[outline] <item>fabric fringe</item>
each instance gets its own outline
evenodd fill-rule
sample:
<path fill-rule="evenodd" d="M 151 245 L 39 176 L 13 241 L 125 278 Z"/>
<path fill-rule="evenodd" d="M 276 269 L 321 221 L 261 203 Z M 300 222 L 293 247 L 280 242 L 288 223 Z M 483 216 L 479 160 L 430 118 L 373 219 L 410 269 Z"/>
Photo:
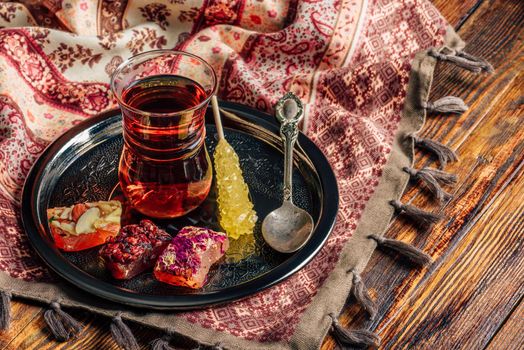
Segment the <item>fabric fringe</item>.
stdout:
<path fill-rule="evenodd" d="M 456 113 L 460 114 L 468 110 L 468 107 L 463 100 L 457 97 L 453 96 L 447 96 L 432 102 L 424 101 L 420 104 L 423 108 L 430 112 L 452 113 Z"/>
<path fill-rule="evenodd" d="M 375 303 L 371 298 L 365 285 L 359 273 L 354 270 L 349 270 L 353 275 L 353 280 L 352 293 L 358 304 L 362 306 L 370 316 L 373 321 L 377 313 L 377 309 Z"/>
<path fill-rule="evenodd" d="M 428 188 L 433 195 L 441 202 L 448 199 L 452 198 L 452 195 L 444 190 L 441 186 L 441 184 L 450 185 L 456 183 L 457 179 L 456 175 L 452 174 L 439 170 L 426 167 L 419 170 L 412 168 L 408 167 L 404 167 L 403 170 L 409 174 L 412 178 L 417 179 L 425 183 Z"/>
<path fill-rule="evenodd" d="M 484 72 L 490 73 L 494 72 L 493 66 L 486 60 L 469 54 L 463 51 L 456 50 L 445 48 L 448 53 L 444 53 L 443 50 L 439 50 L 432 47 L 428 52 L 429 55 L 441 61 L 447 61 L 453 63 L 457 66 L 477 74 Z"/>
<path fill-rule="evenodd" d="M 158 338 L 154 340 L 150 343 L 151 349 L 152 350 L 175 350 L 175 348 L 170 346 L 169 344 L 172 338 L 172 334 L 168 332 L 165 334 L 160 338 Z"/>
<path fill-rule="evenodd" d="M 124 323 L 120 315 L 116 315 L 112 320 L 110 327 L 111 332 L 112 336 L 115 341 L 122 349 L 127 350 L 138 350 L 139 346 L 132 332 L 128 326 Z"/>
<path fill-rule="evenodd" d="M 423 266 L 430 265 L 433 261 L 430 255 L 419 249 L 411 245 L 404 242 L 398 240 L 385 238 L 374 234 L 367 237 L 376 241 L 379 247 L 389 249 L 405 257 L 414 263 Z"/>
<path fill-rule="evenodd" d="M 12 294 L 8 291 L 1 291 L 0 294 L 0 329 L 2 330 L 6 330 L 9 328 L 11 319 L 11 302 Z"/>
<path fill-rule="evenodd" d="M 82 329 L 82 325 L 70 315 L 62 310 L 58 302 L 52 302 L 49 309 L 44 312 L 44 318 L 49 328 L 53 334 L 57 341 L 65 341 L 69 340 L 72 336 L 76 336 Z"/>
<path fill-rule="evenodd" d="M 414 134 L 407 135 L 412 138 L 416 146 L 425 150 L 429 151 L 433 153 L 438 157 L 439 163 L 439 168 L 442 169 L 446 166 L 448 162 L 454 162 L 458 160 L 458 156 L 456 154 L 452 149 L 447 146 L 436 141 L 430 139 L 422 138 Z"/>
<path fill-rule="evenodd" d="M 368 330 L 363 329 L 357 330 L 348 330 L 340 325 L 337 318 L 333 313 L 329 315 L 332 319 L 332 335 L 339 345 L 344 346 L 355 346 L 378 347 L 381 340 L 379 336 L 372 332 Z"/>
<path fill-rule="evenodd" d="M 437 222 L 441 219 L 441 216 L 433 213 L 427 212 L 416 207 L 408 204 L 404 204 L 397 200 L 393 200 L 389 202 L 395 209 L 399 215 L 404 215 L 412 220 L 416 224 L 420 226 L 425 227 L 430 226 Z"/>

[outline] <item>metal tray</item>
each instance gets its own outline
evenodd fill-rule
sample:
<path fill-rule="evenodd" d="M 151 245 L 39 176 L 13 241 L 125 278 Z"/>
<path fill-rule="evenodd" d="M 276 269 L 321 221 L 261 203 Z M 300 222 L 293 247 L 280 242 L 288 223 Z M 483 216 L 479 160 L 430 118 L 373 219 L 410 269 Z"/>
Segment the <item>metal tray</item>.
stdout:
<path fill-rule="evenodd" d="M 22 201 L 22 219 L 24 228 L 34 248 L 46 264 L 69 282 L 97 296 L 121 303 L 138 307 L 161 309 L 192 309 L 232 301 L 251 295 L 282 281 L 306 265 L 319 251 L 327 239 L 333 227 L 338 209 L 338 191 L 334 175 L 327 160 L 315 144 L 304 135 L 300 133 L 294 159 L 294 202 L 314 216 L 315 228 L 312 237 L 302 249 L 292 254 L 281 254 L 267 246 L 261 236 L 260 225 L 266 215 L 281 204 L 281 192 L 283 172 L 283 157 L 278 127 L 271 116 L 242 105 L 222 102 L 221 107 L 234 114 L 223 115 L 226 138 L 238 153 L 246 181 L 259 218 L 257 225 L 251 254 L 228 257 L 210 271 L 208 283 L 201 289 L 197 290 L 171 286 L 157 281 L 149 271 L 127 281 L 115 281 L 104 268 L 97 255 L 99 248 L 72 253 L 62 252 L 55 248 L 47 225 L 46 208 L 71 205 L 80 202 L 106 200 L 118 193 L 118 161 L 123 142 L 120 114 L 98 116 L 79 124 L 53 142 L 35 163 L 26 180 Z M 214 183 L 210 195 L 200 207 L 186 216 L 175 220 L 155 220 L 172 235 L 185 225 L 217 227 Z M 206 142 L 211 158 L 216 144 L 216 132 L 210 108 L 206 116 Z"/>

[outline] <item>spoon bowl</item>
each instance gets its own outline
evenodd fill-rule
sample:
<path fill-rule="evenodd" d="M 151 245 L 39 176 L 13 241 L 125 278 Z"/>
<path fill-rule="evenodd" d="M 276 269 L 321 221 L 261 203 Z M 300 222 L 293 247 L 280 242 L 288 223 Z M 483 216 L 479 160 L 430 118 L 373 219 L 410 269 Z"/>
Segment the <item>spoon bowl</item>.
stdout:
<path fill-rule="evenodd" d="M 304 210 L 297 207 L 287 200 L 283 205 L 269 214 L 264 220 L 262 226 L 262 234 L 265 241 L 274 249 L 283 253 L 290 253 L 299 250 L 308 240 L 312 232 L 314 224 L 311 215 Z"/>

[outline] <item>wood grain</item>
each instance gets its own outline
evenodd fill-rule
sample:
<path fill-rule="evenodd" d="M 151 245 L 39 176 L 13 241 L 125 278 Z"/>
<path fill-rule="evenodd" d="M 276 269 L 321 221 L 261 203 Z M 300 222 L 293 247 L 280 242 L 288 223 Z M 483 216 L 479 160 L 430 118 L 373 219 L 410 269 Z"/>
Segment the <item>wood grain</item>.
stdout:
<path fill-rule="evenodd" d="M 503 326 L 493 338 L 487 347 L 488 350 L 509 349 L 524 349 L 524 299 L 521 298 L 520 304 L 517 307 L 506 321 Z"/>
<path fill-rule="evenodd" d="M 475 76 L 448 64 L 438 64 L 431 99 L 449 95 L 461 96 L 472 108 L 460 117 L 437 116 L 428 119 L 422 135 L 450 144 L 461 156 L 460 163 L 449 166 L 447 170 L 460 174 L 460 181 L 455 190 L 455 199 L 442 206 L 437 205 L 420 186 L 411 186 L 402 198 L 420 207 L 443 211 L 449 218 L 430 232 L 419 232 L 402 219 L 395 220 L 386 235 L 414 243 L 429 253 L 438 261 L 428 270 L 415 270 L 401 260 L 375 253 L 363 276 L 380 308 L 380 313 L 375 322 L 368 321 L 360 308 L 349 303 L 341 319 L 342 323 L 357 328 L 368 326 L 378 331 L 383 338 L 383 348 L 407 348 L 518 349 L 524 343 L 524 310 L 523 291 L 524 181 L 522 173 L 524 165 L 523 77 L 522 40 L 524 17 L 524 2 L 517 0 L 464 0 L 460 1 L 434 0 L 435 5 L 467 42 L 467 51 L 487 59 L 496 67 L 496 74 Z M 7 332 L 0 332 L 0 346 L 4 349 L 119 349 L 109 335 L 109 319 L 78 311 L 69 312 L 86 325 L 80 337 L 65 343 L 54 342 L 43 322 L 43 308 L 14 301 L 12 328 Z M 144 350 L 152 339 L 161 336 L 159 332 L 130 324 Z M 417 167 L 432 164 L 433 160 L 420 152 L 417 156 Z M 323 346 L 324 350 L 334 348 L 334 341 L 328 337 Z"/>
<path fill-rule="evenodd" d="M 5 331 L 0 332 L 0 346 L 4 348 L 11 342 L 13 338 L 20 334 L 28 323 L 32 322 L 35 318 L 39 316 L 42 311 L 41 307 L 19 302 L 13 301 L 11 304 L 11 325 L 9 329 Z"/>
<path fill-rule="evenodd" d="M 474 75 L 450 64 L 438 64 L 435 74 L 435 81 L 432 88 L 431 96 L 432 100 L 448 95 L 458 96 L 462 98 L 469 104 L 475 102 L 482 107 L 471 111 L 458 118 L 448 117 L 438 118 L 428 118 L 422 134 L 423 136 L 438 140 L 444 143 L 451 143 L 455 148 L 466 139 L 468 135 L 482 119 L 485 110 L 490 108 L 493 104 L 495 95 L 501 96 L 498 90 L 493 88 L 493 81 L 510 70 L 514 70 L 514 64 L 522 57 L 522 37 L 524 22 L 524 2 L 517 0 L 484 2 L 462 27 L 458 33 L 466 42 L 466 52 L 488 59 L 496 69 L 495 75 Z M 502 83 L 498 88 L 507 88 L 507 84 Z"/>
<path fill-rule="evenodd" d="M 32 349 L 36 350 L 45 349 L 90 349 L 121 350 L 113 340 L 110 333 L 110 319 L 79 310 L 65 310 L 69 313 L 76 319 L 84 325 L 84 328 L 78 337 L 63 343 L 56 342 L 48 330 L 44 320 L 41 314 L 37 315 L 34 319 L 26 323 L 22 331 L 12 338 L 10 342 L 3 347 L 3 349 L 15 350 L 24 349 Z M 162 336 L 162 333 L 130 322 L 129 326 L 143 349 L 148 349 L 148 344 L 155 338 Z M 42 308 L 36 308 L 43 312 Z"/>
<path fill-rule="evenodd" d="M 383 347 L 401 349 L 405 348 L 430 349 L 434 347 L 445 349 L 479 349 L 484 348 L 501 324 L 512 311 L 524 294 L 524 195 L 523 158 L 519 167 L 514 170 L 515 177 L 492 202 L 499 205 L 489 205 L 479 214 L 480 218 L 474 225 L 438 264 L 430 278 L 421 282 L 416 290 L 403 300 L 403 304 L 377 327 L 384 340 Z M 477 179 L 476 184 L 483 179 Z"/>
<path fill-rule="evenodd" d="M 448 22 L 451 25 L 455 28 L 459 28 L 480 5 L 480 4 L 486 0 L 466 0 L 460 1 L 438 0 L 431 1 L 435 7 L 440 11 L 443 16 Z"/>

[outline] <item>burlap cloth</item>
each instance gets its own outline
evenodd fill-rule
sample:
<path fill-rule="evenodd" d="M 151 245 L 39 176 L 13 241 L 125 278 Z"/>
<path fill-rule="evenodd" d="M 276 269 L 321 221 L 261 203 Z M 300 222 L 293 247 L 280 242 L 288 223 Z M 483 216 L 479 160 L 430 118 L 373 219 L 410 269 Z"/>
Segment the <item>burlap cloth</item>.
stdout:
<path fill-rule="evenodd" d="M 267 0 L 205 1 L 159 0 L 153 3 L 145 1 L 66 1 L 0 3 L 0 94 L 0 271 L 0 288 L 16 297 L 37 300 L 47 304 L 57 300 L 64 309 L 75 307 L 108 316 L 121 315 L 123 319 L 187 336 L 203 344 L 235 349 L 317 349 L 333 324 L 332 315 L 339 314 L 351 290 L 354 276 L 363 270 L 377 243 L 369 234 L 383 235 L 395 211 L 390 201 L 400 198 L 410 177 L 402 168 L 413 166 L 414 140 L 409 134 L 421 130 L 428 108 L 427 101 L 436 59 L 427 54 L 429 48 L 446 46 L 460 50 L 464 45 L 434 7 L 427 0 L 413 1 L 287 1 Z M 137 311 L 90 296 L 56 277 L 36 258 L 20 225 L 19 200 L 24 179 L 32 163 L 50 141 L 79 121 L 116 107 L 107 85 L 111 73 L 122 60 L 136 53 L 157 48 L 178 48 L 197 54 L 211 63 L 220 77 L 219 97 L 270 112 L 275 101 L 287 91 L 294 91 L 307 105 L 304 131 L 326 154 L 336 174 L 340 193 L 340 209 L 335 228 L 326 245 L 310 264 L 283 283 L 243 300 L 209 309 L 181 313 Z M 400 212 L 410 214 L 409 208 L 400 208 Z"/>

